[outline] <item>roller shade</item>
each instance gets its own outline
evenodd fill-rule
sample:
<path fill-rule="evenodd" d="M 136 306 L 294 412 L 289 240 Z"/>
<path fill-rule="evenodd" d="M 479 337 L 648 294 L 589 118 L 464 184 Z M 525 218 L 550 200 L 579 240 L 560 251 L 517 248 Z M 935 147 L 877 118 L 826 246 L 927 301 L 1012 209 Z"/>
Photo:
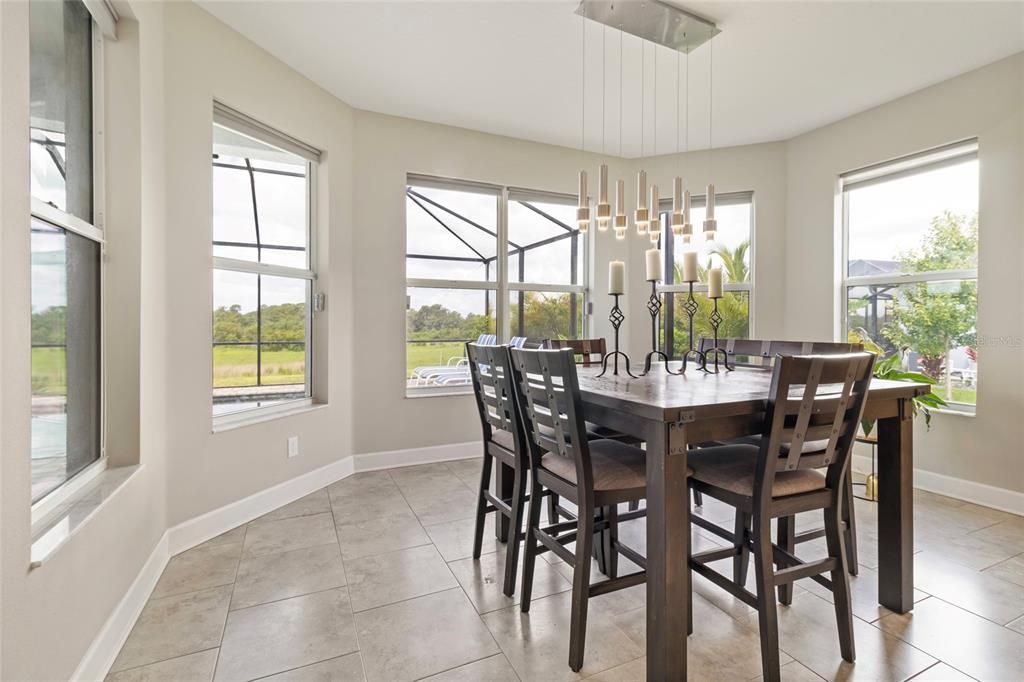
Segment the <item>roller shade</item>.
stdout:
<path fill-rule="evenodd" d="M 314 147 L 279 131 L 219 102 L 214 101 L 214 122 L 261 141 L 270 144 L 290 153 L 297 155 L 311 162 L 316 163 L 320 162 L 320 151 Z"/>

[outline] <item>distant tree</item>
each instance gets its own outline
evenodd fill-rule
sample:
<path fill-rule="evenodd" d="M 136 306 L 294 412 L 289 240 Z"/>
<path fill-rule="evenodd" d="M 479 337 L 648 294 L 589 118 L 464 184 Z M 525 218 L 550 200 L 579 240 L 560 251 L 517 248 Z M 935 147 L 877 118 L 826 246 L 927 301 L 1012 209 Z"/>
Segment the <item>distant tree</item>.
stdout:
<path fill-rule="evenodd" d="M 750 241 L 744 240 L 732 249 L 717 243 L 711 247 L 706 262 L 698 266 L 698 280 L 706 284 L 712 261 L 711 254 L 719 255 L 726 282 L 744 282 L 749 280 L 749 267 L 747 263 Z M 719 300 L 719 312 L 723 318 L 719 330 L 719 338 L 742 338 L 749 335 L 749 297 L 739 292 L 725 292 L 724 297 Z M 694 318 L 695 347 L 700 337 L 710 337 L 714 334 L 709 320 L 714 304 L 704 294 L 694 293 L 699 308 Z M 676 354 L 680 353 L 688 342 L 688 318 L 680 307 L 685 300 L 685 294 L 677 294 L 673 325 L 675 334 Z M 674 282 L 683 282 L 681 264 L 676 264 L 674 270 Z"/>
<path fill-rule="evenodd" d="M 41 311 L 32 313 L 31 320 L 31 341 L 33 345 L 60 345 L 65 342 L 66 334 L 66 306 L 52 306 Z"/>
<path fill-rule="evenodd" d="M 911 349 L 918 354 L 922 373 L 939 381 L 944 374 L 947 358 L 952 348 L 963 346 L 973 347 L 976 343 L 977 291 L 976 281 L 946 283 L 927 282 L 905 285 L 898 291 L 890 322 L 882 329 L 882 335 L 900 349 Z M 977 266 L 978 214 L 970 217 L 946 211 L 934 218 L 919 247 L 901 254 L 899 259 L 905 272 L 969 269 Z"/>

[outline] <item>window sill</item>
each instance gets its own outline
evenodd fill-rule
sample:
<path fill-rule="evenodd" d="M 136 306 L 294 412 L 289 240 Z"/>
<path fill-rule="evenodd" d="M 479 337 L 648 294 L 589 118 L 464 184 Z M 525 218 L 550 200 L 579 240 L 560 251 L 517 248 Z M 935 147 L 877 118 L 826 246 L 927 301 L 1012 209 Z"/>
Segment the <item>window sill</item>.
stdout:
<path fill-rule="evenodd" d="M 946 408 L 929 408 L 933 414 L 952 415 L 960 417 L 969 417 L 971 418 L 976 417 L 976 410 L 970 410 L 972 411 Z"/>
<path fill-rule="evenodd" d="M 405 399 L 414 399 L 461 396 L 472 395 L 473 390 L 471 386 L 456 388 L 445 388 L 441 389 L 435 388 L 415 388 L 411 389 L 407 388 L 405 394 Z"/>
<path fill-rule="evenodd" d="M 308 399 L 295 401 L 285 404 L 217 416 L 213 417 L 212 433 L 220 433 L 265 422 L 318 410 L 327 407 L 327 403 L 314 402 Z"/>
<path fill-rule="evenodd" d="M 30 562 L 30 569 L 38 568 L 61 547 L 84 525 L 88 522 L 103 505 L 124 486 L 131 477 L 142 468 L 138 465 L 105 469 L 86 485 L 73 493 L 59 506 L 32 524 L 32 540 Z"/>

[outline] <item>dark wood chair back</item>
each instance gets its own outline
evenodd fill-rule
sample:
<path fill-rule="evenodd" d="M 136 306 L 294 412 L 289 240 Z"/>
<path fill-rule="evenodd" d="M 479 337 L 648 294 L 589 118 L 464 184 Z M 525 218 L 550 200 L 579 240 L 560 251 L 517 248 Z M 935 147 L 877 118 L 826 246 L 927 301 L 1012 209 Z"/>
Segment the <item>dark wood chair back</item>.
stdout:
<path fill-rule="evenodd" d="M 549 453 L 574 460 L 577 473 L 577 487 L 586 491 L 593 491 L 593 480 L 588 443 L 573 351 L 569 348 L 558 350 L 509 349 L 512 360 L 512 375 L 516 385 L 516 395 L 530 454 L 531 467 L 536 470 L 544 454 Z"/>
<path fill-rule="evenodd" d="M 495 429 L 511 432 L 515 446 L 515 453 L 525 453 L 525 435 L 516 403 L 508 346 L 482 345 L 467 342 L 466 346 L 475 400 L 478 410 L 485 443 L 490 443 Z"/>
<path fill-rule="evenodd" d="M 778 356 L 775 361 L 758 458 L 756 496 L 764 492 L 767 496 L 765 503 L 770 502 L 776 471 L 827 467 L 826 477 L 828 488 L 836 495 L 841 494 L 842 477 L 846 471 L 871 379 L 875 354 L 861 352 L 837 355 Z M 804 454 L 803 443 L 816 440 L 827 441 L 827 448 Z M 785 455 L 779 456 L 783 445 L 789 445 Z"/>
<path fill-rule="evenodd" d="M 591 339 L 548 339 L 548 347 L 551 349 L 572 349 L 574 356 L 578 355 L 583 356 L 579 364 L 585 366 L 589 366 L 600 363 L 606 353 L 606 340 L 603 338 L 595 338 Z"/>
<path fill-rule="evenodd" d="M 770 367 L 779 354 L 791 355 L 824 354 L 841 354 L 859 352 L 863 350 L 862 344 L 841 342 L 814 342 L 728 338 L 718 340 L 718 346 L 724 350 L 731 364 L 738 366 Z M 701 337 L 697 348 L 703 353 L 714 347 L 714 339 L 707 337 Z"/>

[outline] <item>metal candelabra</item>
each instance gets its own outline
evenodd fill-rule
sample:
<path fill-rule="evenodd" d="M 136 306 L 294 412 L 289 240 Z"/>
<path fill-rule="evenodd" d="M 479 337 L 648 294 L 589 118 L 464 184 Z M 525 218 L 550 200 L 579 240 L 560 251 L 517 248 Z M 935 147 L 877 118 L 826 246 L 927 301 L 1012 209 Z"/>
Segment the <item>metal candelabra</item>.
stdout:
<path fill-rule="evenodd" d="M 602 360 L 602 371 L 596 376 L 601 377 L 607 372 L 609 359 L 613 360 L 613 375 L 618 376 L 619 372 L 619 356 L 623 357 L 625 364 L 625 372 L 631 377 L 637 378 L 630 370 L 629 365 L 629 358 L 627 354 L 619 350 L 619 329 L 625 317 L 620 308 L 618 302 L 620 294 L 612 294 L 614 299 L 614 303 L 608 318 L 612 325 L 614 330 L 614 350 L 610 353 L 606 353 Z"/>
<path fill-rule="evenodd" d="M 682 357 L 682 363 L 679 372 L 680 374 L 685 372 L 689 361 L 692 360 L 697 364 L 698 369 L 705 369 L 706 358 L 704 353 L 694 347 L 694 317 L 698 310 L 698 305 L 693 295 L 694 282 L 689 280 L 687 298 L 682 307 L 688 318 L 688 346 Z"/>
<path fill-rule="evenodd" d="M 647 303 L 647 308 L 651 317 L 651 344 L 652 350 L 646 354 L 644 368 L 640 376 L 646 376 L 650 371 L 655 358 L 660 358 L 663 362 L 663 366 L 671 375 L 676 373 L 670 368 L 668 363 L 669 359 L 667 355 L 659 349 L 658 334 L 658 319 L 663 305 L 657 292 L 657 280 L 649 280 L 651 284 L 651 294 Z"/>
<path fill-rule="evenodd" d="M 713 310 L 709 318 L 713 333 L 713 347 L 704 353 L 704 364 L 703 368 L 706 372 L 713 373 L 719 373 L 719 357 L 721 356 L 724 369 L 731 372 L 734 368 L 730 366 L 727 352 L 718 345 L 718 330 L 723 318 L 718 309 L 718 305 L 719 297 L 712 298 L 713 304 Z M 714 369 L 708 369 L 709 364 Z M 708 359 L 713 357 L 713 361 Z"/>

